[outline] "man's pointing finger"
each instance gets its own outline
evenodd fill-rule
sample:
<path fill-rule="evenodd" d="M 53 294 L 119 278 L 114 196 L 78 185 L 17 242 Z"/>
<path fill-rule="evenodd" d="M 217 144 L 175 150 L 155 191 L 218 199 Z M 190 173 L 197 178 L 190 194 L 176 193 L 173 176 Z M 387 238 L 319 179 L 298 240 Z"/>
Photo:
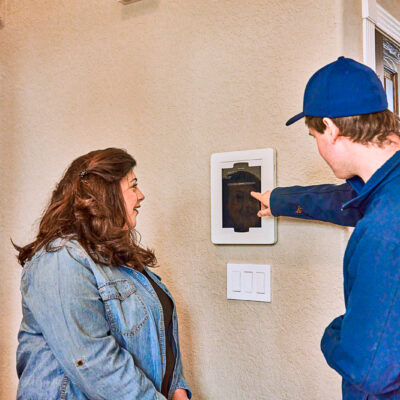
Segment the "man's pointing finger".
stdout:
<path fill-rule="evenodd" d="M 261 201 L 261 195 L 262 197 L 261 193 L 252 191 L 251 193 L 250 191 L 251 196 L 255 198 L 260 201 Z"/>

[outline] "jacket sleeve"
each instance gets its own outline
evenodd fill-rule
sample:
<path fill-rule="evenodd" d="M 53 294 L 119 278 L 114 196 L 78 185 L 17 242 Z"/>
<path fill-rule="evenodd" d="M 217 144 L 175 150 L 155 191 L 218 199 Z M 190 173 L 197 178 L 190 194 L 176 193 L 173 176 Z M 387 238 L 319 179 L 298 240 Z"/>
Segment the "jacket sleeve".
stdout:
<path fill-rule="evenodd" d="M 189 399 L 193 398 L 192 397 L 192 393 L 189 386 L 186 381 L 184 376 L 182 363 L 180 357 L 178 363 L 179 363 L 177 371 L 178 371 L 178 376 L 177 383 L 175 389 L 177 389 L 181 388 L 186 390 Z"/>
<path fill-rule="evenodd" d="M 88 260 L 81 257 L 70 249 L 64 247 L 58 251 L 44 254 L 23 274 L 21 288 L 24 300 L 41 328 L 44 337 L 55 357 L 68 377 L 89 399 L 104 400 L 130 400 L 134 399 L 149 400 L 165 400 L 141 369 L 137 367 L 131 354 L 119 346 L 114 337 L 109 334 L 109 326 L 106 320 L 104 306 L 99 294 L 94 276 L 89 266 Z"/>
<path fill-rule="evenodd" d="M 270 199 L 270 205 L 271 211 L 274 216 L 283 216 L 329 222 L 339 225 L 346 226 L 355 226 L 362 216 L 358 209 L 352 208 L 341 210 L 342 205 L 354 198 L 357 194 L 348 183 L 339 185 L 328 184 L 324 185 L 281 187 L 277 187 L 272 191 Z"/>
<path fill-rule="evenodd" d="M 177 389 L 181 388 L 186 390 L 189 399 L 193 398 L 192 397 L 192 393 L 188 384 L 184 376 L 183 366 L 181 358 L 181 356 L 178 357 L 176 372 L 177 370 L 177 380 L 176 384 L 175 389 Z M 178 344 L 177 342 L 178 348 L 180 345 L 178 336 Z M 178 326 L 178 319 L 178 318 L 176 318 L 176 322 Z M 177 329 L 179 332 L 179 330 L 177 325 Z M 180 350 L 179 353 L 180 355 Z"/>
<path fill-rule="evenodd" d="M 337 318 L 327 327 L 321 342 L 321 348 L 328 364 L 338 372 L 344 379 L 364 392 L 377 395 L 388 393 L 400 389 L 400 295 L 399 291 L 400 275 L 399 263 L 400 257 L 400 246 L 394 239 L 386 241 L 383 234 L 379 237 L 375 235 L 362 238 L 352 256 L 347 273 L 355 276 L 352 286 L 349 290 L 348 299 L 344 316 Z"/>

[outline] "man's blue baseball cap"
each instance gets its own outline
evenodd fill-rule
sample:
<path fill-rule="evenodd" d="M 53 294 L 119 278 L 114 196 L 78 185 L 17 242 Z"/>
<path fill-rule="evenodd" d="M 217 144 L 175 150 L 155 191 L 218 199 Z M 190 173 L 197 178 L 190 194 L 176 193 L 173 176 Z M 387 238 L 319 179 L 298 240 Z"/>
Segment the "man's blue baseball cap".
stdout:
<path fill-rule="evenodd" d="M 288 126 L 305 116 L 326 117 L 332 118 L 367 114 L 382 111 L 388 109 L 388 104 L 386 94 L 382 84 L 375 72 L 370 68 L 349 58 L 339 57 L 336 61 L 325 66 L 316 72 L 310 79 L 307 84 L 304 95 L 303 112 L 294 116 L 286 122 L 286 126 Z"/>

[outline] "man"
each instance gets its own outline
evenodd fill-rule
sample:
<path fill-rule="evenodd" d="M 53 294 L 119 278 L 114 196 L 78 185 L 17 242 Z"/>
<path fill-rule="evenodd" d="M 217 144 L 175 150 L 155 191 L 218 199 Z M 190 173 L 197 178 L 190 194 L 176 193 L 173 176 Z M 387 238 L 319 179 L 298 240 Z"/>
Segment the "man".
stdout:
<path fill-rule="evenodd" d="M 375 72 L 369 68 L 348 58 L 340 57 L 338 60 L 322 68 L 313 75 L 307 84 L 304 96 L 303 112 L 288 121 L 287 126 L 305 116 L 310 135 L 315 138 L 319 152 L 338 178 L 348 180 L 344 185 L 320 185 L 305 187 L 277 188 L 262 194 L 251 192 L 263 205 L 257 216 L 285 216 L 326 221 L 341 225 L 355 226 L 344 256 L 344 290 L 346 310 L 345 314 L 336 318 L 326 329 L 321 342 L 321 347 L 327 362 L 343 377 L 342 390 L 344 400 L 400 400 L 400 160 L 400 120 L 389 111 L 385 92 Z"/>

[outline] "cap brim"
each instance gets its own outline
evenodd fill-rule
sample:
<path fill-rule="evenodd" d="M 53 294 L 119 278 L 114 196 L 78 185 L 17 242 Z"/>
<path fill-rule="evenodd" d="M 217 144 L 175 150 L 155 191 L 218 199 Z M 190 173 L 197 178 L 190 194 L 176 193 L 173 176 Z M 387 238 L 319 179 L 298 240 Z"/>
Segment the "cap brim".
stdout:
<path fill-rule="evenodd" d="M 305 116 L 304 113 L 305 112 L 302 112 L 298 114 L 293 117 L 286 122 L 286 126 L 288 126 L 292 124 Z"/>

